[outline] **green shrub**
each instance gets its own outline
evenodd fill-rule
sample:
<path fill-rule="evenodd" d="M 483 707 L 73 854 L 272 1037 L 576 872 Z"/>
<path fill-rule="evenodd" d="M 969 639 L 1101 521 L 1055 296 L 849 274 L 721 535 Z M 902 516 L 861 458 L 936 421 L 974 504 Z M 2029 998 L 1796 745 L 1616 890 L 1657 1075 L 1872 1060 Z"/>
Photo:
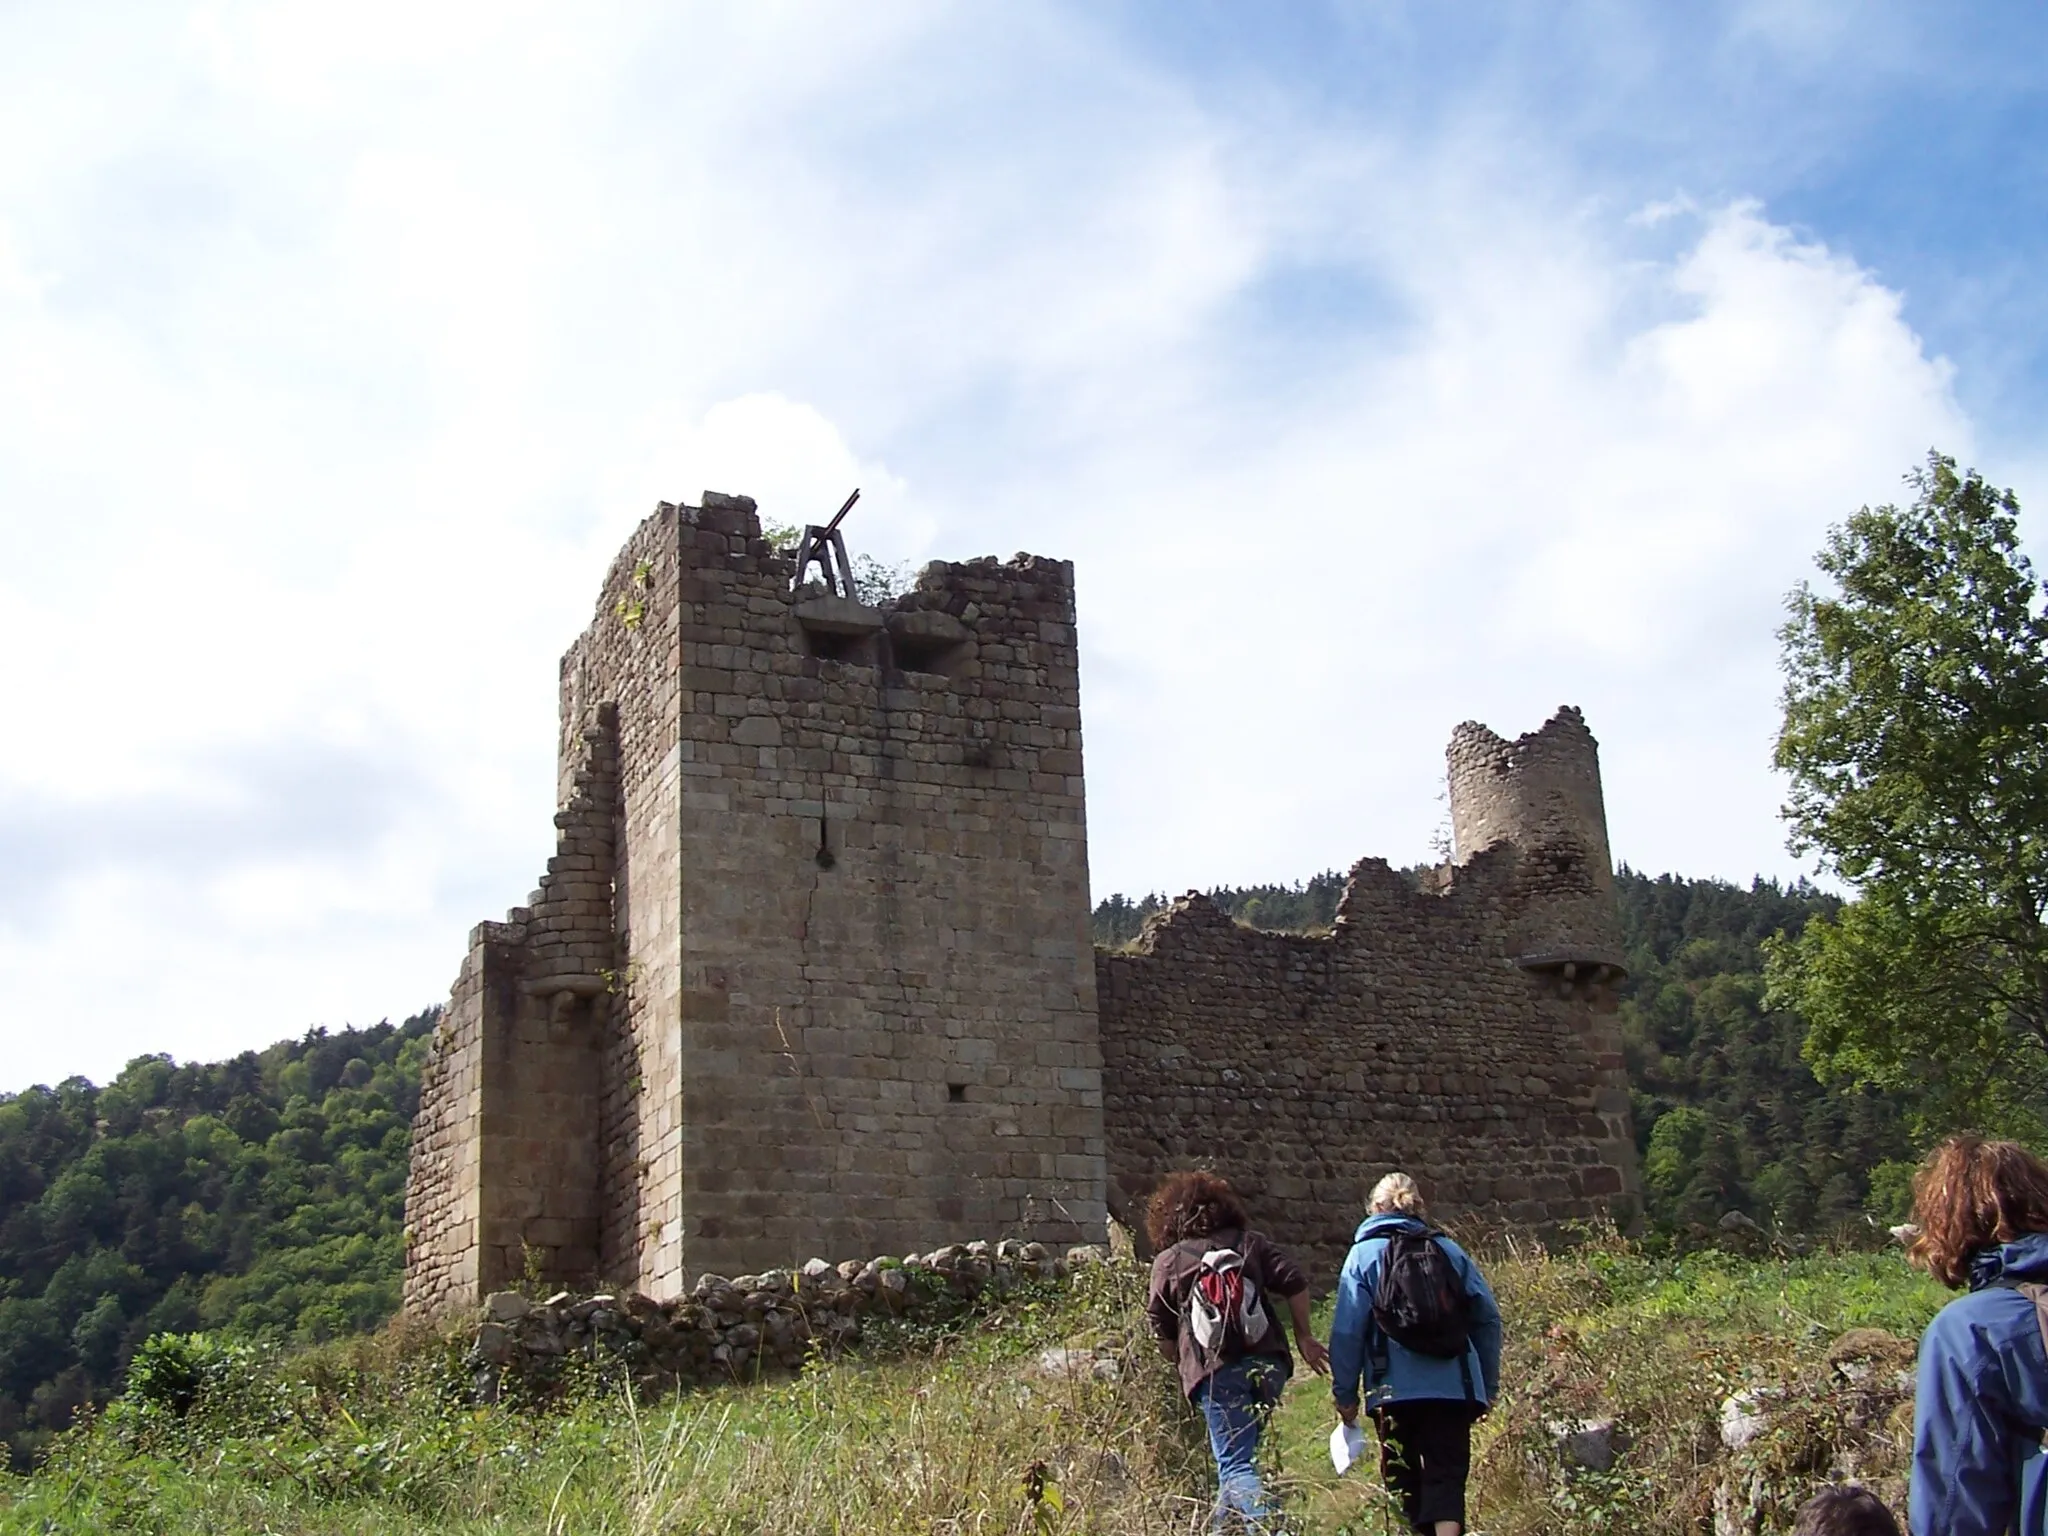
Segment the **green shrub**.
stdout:
<path fill-rule="evenodd" d="M 136 1351 L 130 1364 L 124 1400 L 144 1409 L 156 1409 L 183 1418 L 207 1392 L 217 1392 L 254 1361 L 257 1352 L 252 1346 L 201 1333 L 154 1335 Z"/>

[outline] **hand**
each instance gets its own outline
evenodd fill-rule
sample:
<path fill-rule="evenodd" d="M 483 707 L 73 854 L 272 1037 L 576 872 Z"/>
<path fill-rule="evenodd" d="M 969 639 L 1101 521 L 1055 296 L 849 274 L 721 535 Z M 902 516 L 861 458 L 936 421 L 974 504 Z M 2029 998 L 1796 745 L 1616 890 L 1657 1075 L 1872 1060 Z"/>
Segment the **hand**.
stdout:
<path fill-rule="evenodd" d="M 1329 1375 L 1329 1355 L 1327 1349 L 1312 1336 L 1304 1334 L 1298 1340 L 1300 1351 L 1304 1360 L 1316 1375 Z"/>
<path fill-rule="evenodd" d="M 1340 1404 L 1336 1411 L 1341 1421 L 1346 1425 L 1355 1427 L 1359 1411 L 1359 1405 L 1353 1404 L 1348 1407 Z"/>

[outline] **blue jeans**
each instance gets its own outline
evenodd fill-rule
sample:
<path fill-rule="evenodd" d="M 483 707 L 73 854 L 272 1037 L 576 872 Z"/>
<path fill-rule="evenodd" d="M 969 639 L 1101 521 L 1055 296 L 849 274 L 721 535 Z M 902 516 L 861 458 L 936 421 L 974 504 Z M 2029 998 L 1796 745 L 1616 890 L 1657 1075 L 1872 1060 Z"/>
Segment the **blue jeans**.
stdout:
<path fill-rule="evenodd" d="M 1260 1483 L 1255 1463 L 1262 1432 L 1288 1376 L 1286 1364 L 1272 1356 L 1250 1355 L 1222 1366 L 1199 1387 L 1194 1397 L 1206 1420 L 1218 1478 L 1218 1491 L 1210 1525 L 1211 1531 L 1224 1531 L 1235 1515 L 1249 1531 L 1263 1534 L 1278 1529 L 1279 1512 Z"/>

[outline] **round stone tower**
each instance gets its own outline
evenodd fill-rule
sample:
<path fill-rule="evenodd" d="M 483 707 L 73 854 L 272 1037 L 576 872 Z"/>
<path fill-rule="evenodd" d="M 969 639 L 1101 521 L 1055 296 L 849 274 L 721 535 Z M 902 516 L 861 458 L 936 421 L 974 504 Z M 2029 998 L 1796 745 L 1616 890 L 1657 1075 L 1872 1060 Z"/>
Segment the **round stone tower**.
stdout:
<path fill-rule="evenodd" d="M 1596 742 L 1577 707 L 1565 706 L 1538 731 L 1509 743 L 1483 724 L 1468 721 L 1455 729 L 1448 751 L 1448 778 L 1455 862 L 1462 865 L 1487 848 L 1505 842 L 1517 852 L 1512 897 L 1519 913 L 1510 927 L 1519 962 L 1533 968 L 1620 969 L 1622 956 Z"/>

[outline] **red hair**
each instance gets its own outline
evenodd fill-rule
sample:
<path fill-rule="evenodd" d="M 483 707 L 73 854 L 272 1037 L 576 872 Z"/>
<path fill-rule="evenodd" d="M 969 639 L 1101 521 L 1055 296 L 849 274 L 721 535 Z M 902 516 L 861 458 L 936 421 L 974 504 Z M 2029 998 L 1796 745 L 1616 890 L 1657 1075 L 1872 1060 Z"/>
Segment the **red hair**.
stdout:
<path fill-rule="evenodd" d="M 1959 1135 L 1942 1142 L 1929 1156 L 1914 1180 L 1914 1222 L 1919 1230 L 1909 1246 L 1909 1257 L 1952 1289 L 1966 1285 L 1973 1254 L 2029 1233 L 2048 1232 L 2048 1164 L 2015 1142 L 1987 1140 L 1976 1135 Z"/>

